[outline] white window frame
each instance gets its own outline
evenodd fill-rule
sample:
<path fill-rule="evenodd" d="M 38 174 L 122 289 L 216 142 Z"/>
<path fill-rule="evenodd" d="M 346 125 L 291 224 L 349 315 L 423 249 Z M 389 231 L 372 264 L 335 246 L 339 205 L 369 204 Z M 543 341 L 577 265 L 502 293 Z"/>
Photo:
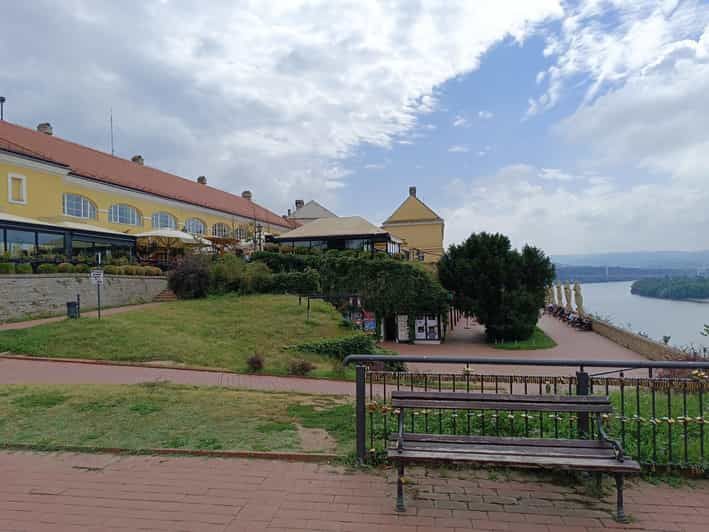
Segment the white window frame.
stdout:
<path fill-rule="evenodd" d="M 167 229 L 176 230 L 178 225 L 176 217 L 170 213 L 166 211 L 159 211 L 152 214 L 151 219 L 152 227 L 155 229 Z M 170 222 L 167 226 L 163 226 L 160 224 L 160 220 L 164 215 Z M 156 225 L 156 219 L 158 223 Z"/>
<path fill-rule="evenodd" d="M 27 204 L 27 188 L 26 186 L 27 180 L 26 176 L 14 173 L 8 173 L 8 203 L 14 204 L 25 205 Z M 19 179 L 21 182 L 21 188 L 22 200 L 14 200 L 12 193 L 12 184 L 14 179 Z"/>
<path fill-rule="evenodd" d="M 109 206 L 108 213 L 109 222 L 112 223 L 122 225 L 143 226 L 143 219 L 142 214 L 139 209 L 129 204 L 123 203 L 117 203 Z M 133 210 L 135 214 L 135 223 L 127 222 L 120 222 L 120 207 L 122 206 L 127 207 Z M 118 220 L 114 219 L 112 215 L 112 211 L 114 207 L 117 209 Z"/>
<path fill-rule="evenodd" d="M 212 227 L 212 236 L 220 238 L 228 238 L 231 231 L 231 229 L 227 224 L 223 223 L 215 223 Z M 225 227 L 226 231 L 222 234 L 218 234 L 217 231 L 217 227 Z"/>
<path fill-rule="evenodd" d="M 204 235 L 207 231 L 207 224 L 199 218 L 192 217 L 185 220 L 185 231 L 193 234 Z M 202 228 L 202 232 L 192 231 L 190 225 L 194 223 L 199 223 Z"/>
<path fill-rule="evenodd" d="M 66 192 L 68 193 L 63 193 L 62 200 L 63 214 L 70 217 L 82 219 L 95 220 L 98 218 L 98 209 L 95 203 L 87 197 L 76 193 Z M 81 209 L 82 215 L 78 216 L 67 211 L 67 196 L 75 196 L 81 199 Z M 83 216 L 85 204 L 87 206 L 86 211 L 88 216 Z"/>

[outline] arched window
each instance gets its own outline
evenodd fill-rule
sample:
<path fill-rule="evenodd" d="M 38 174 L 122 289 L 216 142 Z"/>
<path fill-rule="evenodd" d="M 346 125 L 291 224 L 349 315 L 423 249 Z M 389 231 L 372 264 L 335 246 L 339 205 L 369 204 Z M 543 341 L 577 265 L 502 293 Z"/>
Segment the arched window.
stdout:
<path fill-rule="evenodd" d="M 86 219 L 97 219 L 97 210 L 96 206 L 92 201 L 85 197 L 77 194 L 65 193 L 63 196 L 63 213 L 68 216 Z"/>
<path fill-rule="evenodd" d="M 206 232 L 206 227 L 204 223 L 200 219 L 194 218 L 189 218 L 185 223 L 185 231 L 192 234 L 196 234 L 201 235 Z"/>
<path fill-rule="evenodd" d="M 231 232 L 230 227 L 223 223 L 217 223 L 213 225 L 212 232 L 212 236 L 216 237 L 220 237 L 224 238 L 229 236 Z"/>
<path fill-rule="evenodd" d="M 152 225 L 154 229 L 174 229 L 177 227 L 177 223 L 175 217 L 170 214 L 166 212 L 157 212 L 152 215 Z"/>
<path fill-rule="evenodd" d="M 235 233 L 235 238 L 241 240 L 246 240 L 248 237 L 248 227 L 244 225 L 241 225 L 236 228 Z"/>
<path fill-rule="evenodd" d="M 112 223 L 139 226 L 143 226 L 143 221 L 141 213 L 136 208 L 126 204 L 115 204 L 110 206 L 109 211 L 109 222 Z"/>

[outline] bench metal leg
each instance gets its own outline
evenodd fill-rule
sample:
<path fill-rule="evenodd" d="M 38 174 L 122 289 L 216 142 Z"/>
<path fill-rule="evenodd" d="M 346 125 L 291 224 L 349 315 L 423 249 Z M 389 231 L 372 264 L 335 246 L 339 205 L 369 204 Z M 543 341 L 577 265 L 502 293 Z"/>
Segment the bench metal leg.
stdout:
<path fill-rule="evenodd" d="M 603 495 L 602 484 L 602 473 L 598 472 L 594 473 L 595 479 L 595 483 L 597 496 L 601 499 Z"/>
<path fill-rule="evenodd" d="M 615 475 L 616 482 L 617 496 L 617 512 L 616 521 L 623 523 L 627 522 L 627 519 L 624 510 L 623 492 L 624 482 L 624 475 L 619 473 Z"/>
<path fill-rule="evenodd" d="M 399 463 L 397 468 L 398 472 L 397 477 L 397 497 L 396 510 L 399 512 L 405 512 L 404 497 L 403 488 L 404 464 Z"/>

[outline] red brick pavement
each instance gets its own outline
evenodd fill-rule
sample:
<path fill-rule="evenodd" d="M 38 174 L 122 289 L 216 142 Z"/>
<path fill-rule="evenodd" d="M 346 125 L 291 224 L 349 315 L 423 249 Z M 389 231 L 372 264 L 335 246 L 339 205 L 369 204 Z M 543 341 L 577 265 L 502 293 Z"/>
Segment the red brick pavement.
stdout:
<path fill-rule="evenodd" d="M 0 452 L 0 531 L 114 531 L 141 530 L 213 532 L 300 530 L 388 532 L 403 531 L 509 530 L 528 532 L 588 532 L 614 528 L 695 532 L 706 531 L 709 520 L 709 481 L 692 481 L 692 485 L 679 488 L 631 481 L 626 492 L 626 510 L 633 518 L 631 525 L 622 526 L 612 521 L 612 494 L 602 500 L 586 496 L 583 488 L 564 486 L 532 474 L 512 473 L 493 480 L 488 471 L 447 472 L 416 470 L 409 474 L 411 482 L 407 487 L 408 510 L 404 515 L 394 512 L 393 476 L 378 472 L 348 472 L 334 466 L 261 460 L 143 457 L 57 453 Z"/>

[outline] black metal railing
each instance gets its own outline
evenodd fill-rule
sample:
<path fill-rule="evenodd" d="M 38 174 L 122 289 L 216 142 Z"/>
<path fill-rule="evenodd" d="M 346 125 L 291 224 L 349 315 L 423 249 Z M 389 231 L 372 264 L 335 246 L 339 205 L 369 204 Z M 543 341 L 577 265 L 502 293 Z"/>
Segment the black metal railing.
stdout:
<path fill-rule="evenodd" d="M 345 359 L 345 364 L 356 363 L 356 449 L 360 462 L 370 461 L 383 452 L 395 423 L 396 411 L 390 405 L 390 393 L 395 390 L 451 391 L 508 394 L 528 394 L 609 395 L 614 405 L 614 413 L 603 417 L 604 428 L 611 436 L 620 440 L 627 454 L 651 469 L 657 466 L 701 470 L 707 468 L 706 443 L 705 394 L 709 386 L 709 362 L 658 361 L 542 360 L 424 356 L 351 355 Z M 463 413 L 441 410 L 432 411 L 411 409 L 406 421 L 407 431 L 418 432 L 551 438 L 583 437 L 594 432 L 594 422 L 587 415 L 570 413 L 534 414 L 527 413 L 470 411 Z M 458 365 L 460 372 L 386 371 L 381 366 L 394 360 L 408 364 Z M 511 374 L 492 370 L 507 366 L 538 368 L 568 368 L 568 374 L 546 375 Z"/>

